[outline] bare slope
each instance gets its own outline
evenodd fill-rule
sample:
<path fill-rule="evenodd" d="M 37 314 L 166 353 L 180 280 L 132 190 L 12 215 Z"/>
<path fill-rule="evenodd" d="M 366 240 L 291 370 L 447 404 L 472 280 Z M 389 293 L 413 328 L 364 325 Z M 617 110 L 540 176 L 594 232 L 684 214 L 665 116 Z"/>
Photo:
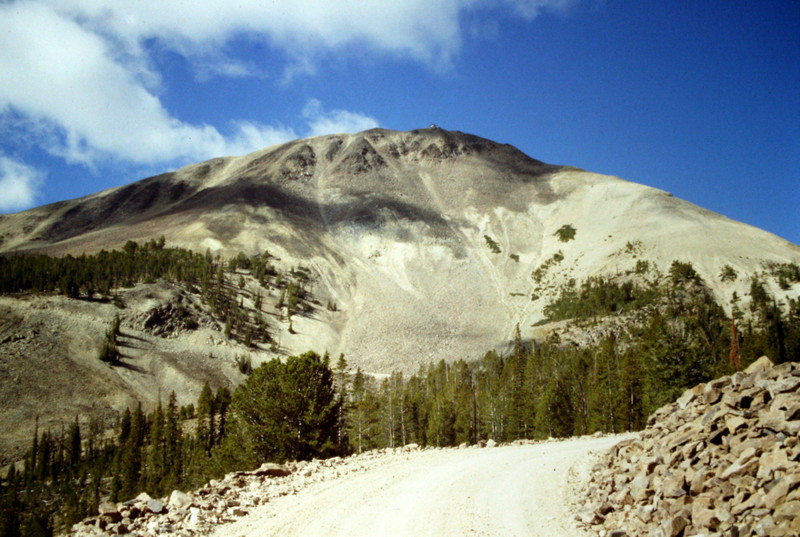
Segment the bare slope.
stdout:
<path fill-rule="evenodd" d="M 40 430 L 60 431 L 78 416 L 85 431 L 90 431 L 89 422 L 93 420 L 101 430 L 113 424 L 118 413 L 141 402 L 149 410 L 175 390 L 181 405 L 194 404 L 206 380 L 214 387 L 238 383 L 243 377 L 236 367 L 234 359 L 238 347 L 226 343 L 219 332 L 206 327 L 171 338 L 159 337 L 144 329 L 142 321 L 150 310 L 175 302 L 180 292 L 171 285 L 142 285 L 134 289 L 122 291 L 121 296 L 129 306 L 121 312 L 111 304 L 72 300 L 61 296 L 16 298 L 0 296 L 0 442 L 0 464 L 19 459 L 30 445 L 37 419 Z M 122 359 L 121 366 L 112 367 L 98 360 L 99 350 L 106 330 L 117 312 L 122 316 L 122 335 L 118 338 Z"/>
<path fill-rule="evenodd" d="M 726 305 L 734 290 L 745 298 L 751 274 L 764 270 L 764 263 L 800 262 L 800 248 L 773 235 L 696 207 L 664 192 L 611 177 L 541 163 L 508 146 L 466 134 L 433 128 L 404 133 L 377 129 L 354 135 L 323 136 L 272 147 L 243 157 L 217 159 L 81 199 L 52 205 L 0 218 L 1 250 L 37 249 L 76 253 L 121 246 L 125 240 L 151 238 L 164 233 L 169 244 L 225 253 L 271 251 L 287 263 L 308 265 L 316 275 L 315 295 L 337 304 L 339 314 L 299 328 L 306 337 L 285 339 L 289 351 L 302 351 L 310 342 L 318 351 L 344 352 L 355 364 L 380 373 L 399 367 L 409 370 L 433 359 L 469 358 L 508 339 L 516 323 L 525 328 L 540 319 L 543 306 L 563 282 L 599 273 L 625 273 L 643 259 L 664 273 L 674 259 L 691 262 Z M 727 263 L 741 276 L 735 282 L 721 283 L 718 272 Z M 575 239 L 564 243 L 553 233 L 566 224 L 576 230 Z M 544 265 L 540 282 L 533 281 L 530 274 Z M 491 251 L 486 236 L 497 244 L 501 253 Z M 560 263 L 546 263 L 556 255 L 564 256 Z M 798 288 L 781 294 L 797 297 Z"/>
<path fill-rule="evenodd" d="M 166 235 L 167 244 L 227 255 L 271 252 L 285 268 L 304 265 L 313 272 L 312 292 L 320 304 L 336 304 L 335 312 L 321 307 L 312 315 L 272 326 L 282 355 L 310 350 L 346 355 L 350 364 L 370 372 L 411 371 L 430 361 L 472 358 L 509 340 L 517 323 L 526 339 L 561 284 L 599 274 L 624 274 L 647 260 L 653 277 L 665 273 L 674 259 L 691 262 L 726 307 L 735 290 L 746 304 L 750 278 L 771 263 L 800 263 L 800 248 L 773 235 L 710 212 L 652 188 L 572 168 L 546 165 L 509 146 L 466 134 L 433 128 L 407 132 L 376 129 L 353 135 L 322 136 L 271 147 L 245 156 L 216 159 L 89 196 L 0 217 L 0 252 L 80 253 L 120 247 L 128 240 L 144 240 Z M 96 348 L 113 313 L 112 305 L 78 304 L 65 299 L 3 297 L 0 306 L 0 395 L 4 410 L 0 420 L 17 436 L 27 436 L 37 413 L 63 424 L 85 410 L 96 414 L 122 408 L 135 399 L 151 403 L 175 389 L 184 404 L 196 398 L 205 379 L 220 384 L 239 381 L 232 357 L 246 349 L 222 341 L 222 334 L 209 328 L 164 339 L 138 331 L 131 319 L 123 318 L 123 330 L 131 334 L 131 360 L 139 368 L 113 372 L 96 364 Z M 773 278 L 766 281 L 777 298 L 799 296 L 800 283 L 782 291 Z M 150 297 L 133 295 L 126 299 L 132 311 L 146 306 Z M 739 277 L 723 283 L 718 274 L 729 264 Z M 575 231 L 574 239 L 563 242 L 557 233 L 564 225 Z M 255 364 L 276 355 L 265 349 L 254 354 Z M 153 291 L 167 303 L 176 297 Z M 13 426 L 25 422 L 28 430 Z"/>

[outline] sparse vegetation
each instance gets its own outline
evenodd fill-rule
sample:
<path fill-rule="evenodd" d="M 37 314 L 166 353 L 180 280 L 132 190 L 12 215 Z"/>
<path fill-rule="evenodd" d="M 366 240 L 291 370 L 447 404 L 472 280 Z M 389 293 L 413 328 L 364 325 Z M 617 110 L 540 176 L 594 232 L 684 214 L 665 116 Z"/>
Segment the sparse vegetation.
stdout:
<path fill-rule="evenodd" d="M 235 357 L 235 361 L 239 372 L 245 375 L 250 375 L 253 370 L 252 363 L 252 359 L 251 355 L 247 354 L 240 354 Z"/>
<path fill-rule="evenodd" d="M 731 265 L 727 264 L 723 266 L 719 275 L 719 279 L 724 282 L 731 282 L 736 280 L 739 274 L 735 270 Z"/>
<path fill-rule="evenodd" d="M 501 250 L 499 245 L 493 238 L 488 235 L 484 235 L 484 238 L 486 243 L 488 247 L 493 253 L 497 254 L 501 253 Z"/>
<path fill-rule="evenodd" d="M 643 243 L 639 240 L 630 241 L 626 242 L 625 251 L 626 253 L 635 255 L 639 253 L 643 247 Z"/>
<path fill-rule="evenodd" d="M 545 307 L 544 311 L 548 321 L 610 315 L 621 312 L 625 309 L 637 309 L 654 303 L 659 297 L 659 291 L 652 287 L 641 286 L 629 281 L 619 283 L 603 277 L 592 277 L 585 281 L 577 288 L 573 286 L 565 286 L 557 298 Z"/>
<path fill-rule="evenodd" d="M 535 270 L 531 274 L 532 279 L 537 283 L 541 283 L 550 268 L 562 262 L 564 258 L 563 252 L 559 250 L 544 262 Z"/>
<path fill-rule="evenodd" d="M 509 256 L 513 261 L 518 262 L 519 262 L 520 259 L 518 254 L 510 254 L 510 256 Z"/>
<path fill-rule="evenodd" d="M 669 273 L 671 280 L 674 285 L 679 285 L 691 282 L 701 283 L 702 281 L 700 277 L 689 262 L 685 262 L 674 260 L 670 266 Z"/>
<path fill-rule="evenodd" d="M 561 242 L 568 242 L 575 239 L 576 233 L 576 229 L 570 224 L 565 224 L 560 227 L 554 234 L 558 237 Z"/>
<path fill-rule="evenodd" d="M 262 314 L 263 298 L 262 291 L 280 290 L 279 308 L 288 307 L 289 315 L 308 314 L 314 311 L 313 299 L 305 287 L 311 280 L 311 272 L 305 267 L 294 268 L 287 274 L 278 270 L 272 262 L 273 257 L 267 252 L 260 256 L 250 257 L 242 253 L 227 261 L 207 251 L 204 255 L 177 248 L 167 248 L 160 238 L 141 245 L 129 240 L 121 250 L 103 251 L 93 255 L 54 257 L 43 255 L 24 255 L 0 256 L 0 293 L 36 292 L 62 294 L 75 299 L 109 301 L 122 308 L 124 304 L 115 290 L 147 282 L 163 281 L 177 283 L 197 294 L 223 328 L 226 337 L 251 346 L 272 341 L 266 319 Z M 194 314 L 183 305 L 177 305 L 148 320 L 150 330 L 168 317 L 171 326 L 190 330 L 199 327 Z M 116 363 L 114 347 L 105 343 L 99 356 L 110 363 Z M 247 285 L 247 277 L 254 279 L 258 287 L 253 295 Z M 244 300 L 252 301 L 252 310 Z"/>
<path fill-rule="evenodd" d="M 793 263 L 774 263 L 776 264 L 771 264 L 767 267 L 771 275 L 777 280 L 779 287 L 783 290 L 788 290 L 796 283 L 800 283 L 800 265 Z"/>
<path fill-rule="evenodd" d="M 648 260 L 637 260 L 634 271 L 635 273 L 640 275 L 647 274 L 650 268 L 650 264 Z"/>
<path fill-rule="evenodd" d="M 121 321 L 118 313 L 114 318 L 106 333 L 100 352 L 99 357 L 100 360 L 111 365 L 116 365 L 119 363 L 121 356 L 117 344 L 117 338 L 120 334 Z"/>

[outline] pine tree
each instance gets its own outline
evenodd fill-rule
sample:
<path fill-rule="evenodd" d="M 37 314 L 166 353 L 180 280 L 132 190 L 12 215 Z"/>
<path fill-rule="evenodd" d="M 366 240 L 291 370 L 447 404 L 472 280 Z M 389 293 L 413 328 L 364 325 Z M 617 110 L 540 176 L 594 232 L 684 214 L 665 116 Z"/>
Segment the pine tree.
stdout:
<path fill-rule="evenodd" d="M 506 394 L 505 398 L 508 405 L 505 412 L 508 418 L 508 438 L 525 438 L 529 433 L 524 414 L 524 405 L 525 394 L 523 389 L 527 354 L 522 342 L 519 324 L 517 324 L 514 333 L 512 353 L 504 364 L 502 381 L 506 388 Z"/>
<path fill-rule="evenodd" d="M 0 488 L 0 537 L 15 537 L 20 536 L 22 507 L 19 496 L 19 480 L 13 463 L 9 468 L 6 478 L 6 483 L 5 487 Z"/>
<path fill-rule="evenodd" d="M 735 319 L 731 323 L 731 329 L 730 350 L 728 360 L 729 365 L 736 371 L 742 370 L 740 352 L 739 335 Z"/>
<path fill-rule="evenodd" d="M 480 400 L 481 408 L 481 415 L 483 419 L 481 434 L 481 439 L 493 439 L 497 441 L 505 440 L 508 419 L 506 414 L 507 402 L 507 391 L 504 387 L 503 380 L 504 361 L 495 351 L 489 351 L 484 355 L 481 365 L 481 381 L 482 387 Z"/>
<path fill-rule="evenodd" d="M 82 452 L 82 444 L 80 427 L 77 416 L 76 417 L 74 422 L 70 427 L 68 436 L 69 454 L 69 464 L 74 467 L 80 464 Z"/>
<path fill-rule="evenodd" d="M 179 486 L 183 477 L 183 468 L 182 433 L 176 395 L 174 391 L 170 395 L 165 415 L 164 424 L 164 453 L 163 457 L 164 471 L 164 475 L 161 482 L 161 490 L 167 492 Z"/>
<path fill-rule="evenodd" d="M 197 404 L 197 427 L 195 432 L 196 440 L 206 454 L 210 454 L 213 443 L 213 437 L 212 433 L 214 425 L 214 417 L 213 406 L 214 396 L 212 391 L 208 382 L 206 382 L 201 391 Z"/>
<path fill-rule="evenodd" d="M 367 378 L 359 367 L 353 378 L 348 407 L 348 435 L 354 444 L 354 448 L 358 454 L 365 450 L 370 444 L 372 424 L 373 420 L 372 411 L 374 406 L 373 401 L 368 398 L 369 392 L 367 382 Z"/>
<path fill-rule="evenodd" d="M 165 474 L 165 419 L 162 405 L 160 401 L 152 415 L 149 434 L 149 450 L 147 456 L 146 477 L 145 481 L 147 489 L 153 491 L 160 491 L 162 479 Z"/>
<path fill-rule="evenodd" d="M 289 357 L 285 363 L 275 359 L 258 367 L 235 392 L 231 404 L 232 430 L 227 440 L 245 450 L 245 459 L 254 462 L 268 460 L 301 460 L 324 456 L 335 451 L 337 433 L 336 428 L 339 422 L 339 407 L 333 384 L 333 374 L 316 353 L 309 352 L 302 355 Z"/>
<path fill-rule="evenodd" d="M 344 354 L 340 354 L 335 368 L 337 383 L 337 388 L 341 393 L 345 393 L 347 388 L 347 375 L 348 365 L 346 360 Z"/>
<path fill-rule="evenodd" d="M 644 371 L 639 353 L 629 348 L 622 356 L 620 374 L 620 388 L 623 395 L 622 416 L 622 422 L 625 431 L 635 431 L 644 428 L 647 416 L 644 411 Z"/>
<path fill-rule="evenodd" d="M 106 333 L 99 357 L 101 361 L 114 365 L 118 364 L 120 357 L 120 353 L 117 346 L 118 343 L 117 338 L 120 333 L 120 327 L 121 323 L 119 315 L 116 314 Z"/>
<path fill-rule="evenodd" d="M 228 411 L 232 401 L 232 396 L 230 391 L 227 387 L 223 386 L 216 393 L 213 407 L 216 415 L 216 427 L 212 429 L 212 437 L 214 445 L 218 445 L 227 434 L 228 415 Z"/>

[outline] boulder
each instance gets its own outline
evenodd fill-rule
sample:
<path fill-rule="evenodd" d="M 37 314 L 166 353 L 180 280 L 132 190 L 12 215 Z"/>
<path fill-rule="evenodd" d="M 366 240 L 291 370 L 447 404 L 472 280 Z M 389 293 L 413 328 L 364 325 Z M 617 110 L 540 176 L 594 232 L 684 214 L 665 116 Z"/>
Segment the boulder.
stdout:
<path fill-rule="evenodd" d="M 151 498 L 146 492 L 142 492 L 132 501 L 145 503 L 152 499 Z"/>
<path fill-rule="evenodd" d="M 152 513 L 159 514 L 165 511 L 166 507 L 164 503 L 156 499 L 150 499 L 146 501 L 145 505 L 148 511 Z"/>
<path fill-rule="evenodd" d="M 273 463 L 264 463 L 260 468 L 248 475 L 252 475 L 262 477 L 266 476 L 271 477 L 281 477 L 290 475 L 291 471 L 285 467 L 281 465 Z"/>
<path fill-rule="evenodd" d="M 747 375 L 753 375 L 758 373 L 772 368 L 775 364 L 766 356 L 762 356 L 747 367 L 744 372 Z"/>
<path fill-rule="evenodd" d="M 178 490 L 174 490 L 171 494 L 167 503 L 172 508 L 181 510 L 185 509 L 189 507 L 193 504 L 192 498 L 187 494 L 183 492 Z"/>
<path fill-rule="evenodd" d="M 108 522 L 115 523 L 121 521 L 123 517 L 118 508 L 117 505 L 111 502 L 103 501 L 105 502 L 101 502 L 98 508 L 99 515 Z"/>
<path fill-rule="evenodd" d="M 791 363 L 774 366 L 768 358 L 762 357 L 743 371 L 685 390 L 675 403 L 666 405 L 652 414 L 639 438 L 622 442 L 606 453 L 592 469 L 584 503 L 588 509 L 578 520 L 598 534 L 607 536 L 623 527 L 632 534 L 671 537 L 694 535 L 745 535 L 800 536 L 800 365 Z"/>

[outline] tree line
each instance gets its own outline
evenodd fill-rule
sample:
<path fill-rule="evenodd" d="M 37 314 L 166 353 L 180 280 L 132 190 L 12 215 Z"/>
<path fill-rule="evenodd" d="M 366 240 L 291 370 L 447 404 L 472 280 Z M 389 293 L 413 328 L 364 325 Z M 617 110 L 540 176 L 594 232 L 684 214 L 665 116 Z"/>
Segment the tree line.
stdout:
<path fill-rule="evenodd" d="M 280 318 L 290 322 L 293 315 L 311 313 L 315 303 L 308 289 L 312 277 L 306 268 L 298 267 L 283 271 L 276 267 L 273 257 L 268 251 L 252 257 L 241 253 L 227 260 L 208 251 L 202 254 L 181 248 L 167 247 L 163 236 L 141 244 L 128 240 L 121 249 L 103 250 L 94 255 L 60 256 L 16 254 L 0 255 L 0 294 L 29 293 L 56 293 L 75 299 L 111 302 L 121 308 L 126 307 L 117 290 L 141 283 L 153 283 L 160 280 L 180 284 L 198 295 L 218 322 L 226 337 L 252 347 L 262 344 L 275 345 L 270 333 L 265 300 L 271 289 L 280 295 L 275 305 Z M 107 344 L 102 353 L 101 359 L 113 363 L 115 330 L 106 335 Z M 245 274 L 256 281 L 256 291 L 245 289 Z M 190 312 L 183 311 L 188 326 L 195 325 Z"/>
<path fill-rule="evenodd" d="M 763 281 L 753 278 L 747 315 L 735 309 L 733 318 L 728 318 L 691 266 L 676 265 L 666 283 L 622 284 L 599 277 L 565 288 L 547 311 L 551 318 L 575 318 L 596 337 L 592 343 L 573 344 L 568 333 L 553 333 L 543 341 L 525 340 L 518 326 L 507 352 L 487 351 L 480 360 L 432 363 L 407 376 L 395 371 L 384 379 L 351 369 L 343 355 L 332 366 L 329 357 L 312 353 L 266 362 L 252 372 L 232 393 L 224 387 L 214 390 L 206 384 L 195 404 L 180 409 L 174 395 L 147 414 L 141 406 L 122 413 L 112 435 L 93 434 L 84 439 L 78 421 L 60 432 L 36 432 L 21 470 L 12 467 L 0 487 L 0 535 L 45 535 L 95 512 L 99 499 L 126 500 L 144 490 L 157 497 L 176 489 L 192 489 L 227 472 L 256 466 L 266 460 L 281 461 L 338 455 L 412 443 L 433 446 L 450 446 L 487 440 L 508 441 L 523 438 L 544 438 L 641 429 L 652 411 L 676 398 L 684 389 L 743 367 L 764 353 L 778 361 L 800 360 L 800 307 L 795 299 L 781 306 L 767 292 Z M 227 268 L 257 270 L 241 257 Z M 623 319 L 621 323 L 604 323 L 609 316 Z"/>
<path fill-rule="evenodd" d="M 738 370 L 764 354 L 777 362 L 800 361 L 800 302 L 793 299 L 782 305 L 767 293 L 763 279 L 753 277 L 748 312 L 741 312 L 734 302 L 733 316 L 729 318 L 689 262 L 674 262 L 666 279 L 647 282 L 619 282 L 602 276 L 562 288 L 560 295 L 545 309 L 549 321 L 570 319 L 584 341 L 577 344 L 570 332 L 554 332 L 543 341 L 523 340 L 518 327 L 509 352 L 488 351 L 480 360 L 428 364 L 409 377 L 396 372 L 380 381 L 359 371 L 347 376 L 344 358 L 336 365 L 337 376 L 348 394 L 345 402 L 346 428 L 350 449 L 355 451 L 413 443 L 447 446 L 484 440 L 508 441 L 520 438 L 544 438 L 642 429 L 650 413 L 677 398 L 686 388 Z"/>
<path fill-rule="evenodd" d="M 139 406 L 122 413 L 111 435 L 104 431 L 84 439 L 78 420 L 65 431 L 55 434 L 51 431 L 36 432 L 20 471 L 12 464 L 0 486 L 0 536 L 49 536 L 96 512 L 100 500 L 125 501 L 144 491 L 155 497 L 164 496 L 176 489 L 190 490 L 228 472 L 256 466 L 265 460 L 285 461 L 324 457 L 347 452 L 337 441 L 342 422 L 341 396 L 336 393 L 331 370 L 321 357 L 312 352 L 282 361 L 276 359 L 259 367 L 232 393 L 224 386 L 215 391 L 206 383 L 195 405 L 180 408 L 174 394 L 148 414 Z"/>

